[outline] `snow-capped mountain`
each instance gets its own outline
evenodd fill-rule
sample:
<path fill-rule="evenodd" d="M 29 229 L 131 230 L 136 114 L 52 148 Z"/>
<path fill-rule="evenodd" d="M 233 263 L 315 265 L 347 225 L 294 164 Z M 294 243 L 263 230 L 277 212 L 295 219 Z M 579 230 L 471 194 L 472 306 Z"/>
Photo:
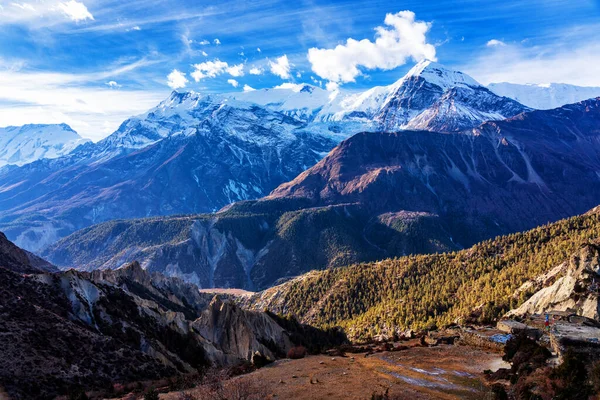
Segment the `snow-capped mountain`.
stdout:
<path fill-rule="evenodd" d="M 290 180 L 319 161 L 341 141 L 360 131 L 394 131 L 406 128 L 447 132 L 476 127 L 482 121 L 513 116 L 528 109 L 513 100 L 495 95 L 465 74 L 427 61 L 418 64 L 406 75 L 392 85 L 373 88 L 362 93 L 331 92 L 309 85 L 285 85 L 278 88 L 231 94 L 206 94 L 191 92 L 175 92 L 151 110 L 127 120 L 111 135 L 97 143 L 88 143 L 61 157 L 0 170 L 0 228 L 19 245 L 30 250 L 36 250 L 78 229 L 112 219 L 213 212 L 232 202 L 260 198 L 282 183 Z"/>
<path fill-rule="evenodd" d="M 359 133 L 342 142 L 323 159 L 291 181 L 281 185 L 261 200 L 235 203 L 215 214 L 178 216 L 103 223 L 75 233 L 48 248 L 42 255 L 57 265 L 84 269 L 115 268 L 128 261 L 137 260 L 148 270 L 176 276 L 206 287 L 244 287 L 251 290 L 270 286 L 282 279 L 312 270 L 410 254 L 455 250 L 495 236 L 528 229 L 541 224 L 581 213 L 597 205 L 600 197 L 600 129 L 600 98 L 551 110 L 529 111 L 504 121 L 491 121 L 459 133 L 420 132 L 414 131 Z"/>
<path fill-rule="evenodd" d="M 487 86 L 490 90 L 500 96 L 505 96 L 513 99 L 529 107 L 537 109 L 551 109 L 593 98 L 600 96 L 600 87 L 585 87 L 559 83 L 543 84 L 528 84 L 524 85 L 502 82 L 504 83 L 492 83 Z"/>
<path fill-rule="evenodd" d="M 429 61 L 422 61 L 410 70 L 401 80 L 390 86 L 380 108 L 373 118 L 380 124 L 380 130 L 393 131 L 406 129 L 440 131 L 456 131 L 474 127 L 485 121 L 492 120 L 501 120 L 513 116 L 529 109 L 514 100 L 496 95 L 469 76 L 461 72 L 451 70 L 437 63 Z"/>
<path fill-rule="evenodd" d="M 55 124 L 43 125 L 29 124 L 18 127 L 12 126 L 0 128 L 0 166 L 9 164 L 14 165 L 23 165 L 41 159 L 51 159 L 60 157 L 69 153 L 82 144 L 90 141 L 81 137 L 71 128 L 66 124 Z"/>
<path fill-rule="evenodd" d="M 474 127 L 487 120 L 501 120 L 529 109 L 513 100 L 494 94 L 467 74 L 449 69 L 438 63 L 425 60 L 415 65 L 406 75 L 391 85 L 375 87 L 363 92 L 358 93 L 341 90 L 330 92 L 314 86 L 289 84 L 283 87 L 226 95 L 222 97 L 255 103 L 282 112 L 311 124 L 311 130 L 325 132 L 333 127 L 340 131 L 392 131 L 406 129 L 445 131 L 454 131 Z"/>

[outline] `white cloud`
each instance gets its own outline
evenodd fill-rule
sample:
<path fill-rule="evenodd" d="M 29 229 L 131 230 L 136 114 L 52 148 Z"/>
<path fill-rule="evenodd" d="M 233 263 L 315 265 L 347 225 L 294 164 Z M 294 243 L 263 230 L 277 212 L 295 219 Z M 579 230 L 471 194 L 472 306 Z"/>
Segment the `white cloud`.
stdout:
<path fill-rule="evenodd" d="M 431 25 L 429 22 L 415 21 L 415 14 L 410 11 L 403 11 L 395 14 L 387 14 L 384 22 L 389 28 L 380 26 L 375 29 L 376 33 L 374 43 L 368 39 L 357 40 L 349 38 L 344 45 L 339 45 L 332 49 L 310 48 L 308 54 L 308 59 L 312 66 L 312 70 L 321 78 L 340 83 L 347 82 L 353 82 L 357 76 L 361 75 L 361 68 L 391 70 L 406 63 L 411 58 L 416 61 L 424 59 L 436 60 L 436 52 L 435 47 L 427 42 L 426 35 Z"/>
<path fill-rule="evenodd" d="M 176 69 L 174 69 L 167 77 L 167 85 L 173 89 L 184 88 L 189 81 L 186 77 L 186 74 L 181 72 Z"/>
<path fill-rule="evenodd" d="M 11 3 L 11 6 L 19 8 L 22 10 L 26 10 L 28 11 L 35 12 L 36 11 L 34 7 L 31 4 L 27 3 L 13 3 L 15 2 Z"/>
<path fill-rule="evenodd" d="M 88 20 L 86 19 L 94 20 L 93 16 L 88 10 L 86 6 L 82 3 L 78 2 L 74 0 L 69 0 L 71 1 L 60 3 L 59 5 L 60 9 L 72 20 L 76 22 L 81 21 Z"/>
<path fill-rule="evenodd" d="M 486 46 L 490 47 L 499 46 L 506 46 L 506 42 L 505 44 L 503 41 L 495 39 L 491 39 L 493 40 L 489 40 L 486 44 Z"/>
<path fill-rule="evenodd" d="M 284 79 L 290 79 L 290 64 L 286 54 L 282 56 L 277 58 L 275 62 L 269 61 L 270 70 L 273 74 L 278 76 Z"/>
<path fill-rule="evenodd" d="M 201 54 L 205 57 L 209 56 L 208 55 L 205 51 L 202 51 Z"/>
<path fill-rule="evenodd" d="M 235 77 L 239 77 L 244 75 L 244 65 L 242 64 L 237 64 L 239 65 L 234 65 L 227 68 L 226 70 L 231 76 Z"/>
<path fill-rule="evenodd" d="M 339 85 L 337 82 L 329 81 L 326 85 L 326 89 L 329 91 L 335 91 L 339 89 Z"/>
<path fill-rule="evenodd" d="M 211 43 L 207 40 L 203 40 L 199 42 L 198 43 L 198 44 L 203 45 L 208 45 Z"/>
<path fill-rule="evenodd" d="M 246 92 L 254 91 L 257 90 L 253 88 L 246 84 L 245 84 L 243 88 L 243 91 Z"/>
<path fill-rule="evenodd" d="M 69 74 L 0 69 L 0 120 L 2 125 L 22 125 L 28 123 L 67 123 L 83 136 L 97 141 L 117 129 L 122 122 L 133 115 L 137 115 L 153 107 L 167 96 L 167 91 L 139 90 L 114 90 L 106 83 L 125 72 L 146 64 L 140 62 L 107 71 L 78 74 Z"/>
<path fill-rule="evenodd" d="M 305 84 L 298 84 L 289 82 L 285 82 L 277 86 L 273 87 L 273 89 L 287 89 L 292 90 L 296 92 L 299 92 L 303 87 L 304 89 Z"/>
<path fill-rule="evenodd" d="M 195 81 L 198 82 L 203 79 L 208 78 L 213 78 L 224 73 L 228 73 L 230 75 L 234 77 L 239 77 L 244 75 L 244 64 L 233 65 L 231 66 L 226 62 L 221 61 L 218 59 L 214 60 L 192 65 L 195 69 L 191 74 Z"/>
<path fill-rule="evenodd" d="M 214 44 L 218 46 L 219 45 L 221 45 L 221 41 L 217 38 L 215 38 L 213 42 L 214 42 Z"/>
<path fill-rule="evenodd" d="M 256 67 L 254 67 L 250 69 L 249 72 L 251 75 L 259 75 L 263 74 L 264 70 L 262 68 Z"/>
<path fill-rule="evenodd" d="M 120 85 L 116 82 L 117 81 L 112 80 L 108 82 L 106 82 L 106 85 L 110 87 L 111 88 L 118 88 L 122 86 Z"/>
<path fill-rule="evenodd" d="M 257 50 L 257 52 L 261 53 L 261 49 L 259 48 L 255 49 Z"/>
<path fill-rule="evenodd" d="M 2 16 L 0 19 L 0 24 L 7 23 L 32 23 L 31 27 L 39 28 L 69 21 L 77 22 L 95 19 L 84 3 L 74 0 L 65 1 L 57 0 L 36 0 L 34 1 L 11 2 L 9 7 L 4 8 L 0 10 Z"/>
<path fill-rule="evenodd" d="M 228 79 L 227 82 L 228 83 L 234 87 L 237 88 L 239 86 L 239 82 L 234 79 Z"/>
<path fill-rule="evenodd" d="M 217 59 L 213 61 L 209 61 L 193 65 L 196 70 L 190 74 L 196 82 L 198 82 L 203 79 L 208 77 L 213 78 L 222 73 L 228 68 L 228 64 Z"/>
<path fill-rule="evenodd" d="M 471 75 L 481 83 L 486 84 L 493 82 L 508 82 L 521 84 L 532 83 L 565 83 L 584 86 L 600 86 L 600 74 L 598 74 L 598 65 L 600 65 L 600 41 L 592 42 L 585 40 L 571 40 L 563 42 L 559 40 L 544 46 L 529 46 L 525 44 L 509 44 L 502 46 L 484 47 L 479 55 L 472 62 L 459 68 Z"/>
<path fill-rule="evenodd" d="M 132 28 L 131 29 L 135 31 L 141 31 L 141 28 L 140 27 L 136 25 L 137 26 L 135 26 Z"/>

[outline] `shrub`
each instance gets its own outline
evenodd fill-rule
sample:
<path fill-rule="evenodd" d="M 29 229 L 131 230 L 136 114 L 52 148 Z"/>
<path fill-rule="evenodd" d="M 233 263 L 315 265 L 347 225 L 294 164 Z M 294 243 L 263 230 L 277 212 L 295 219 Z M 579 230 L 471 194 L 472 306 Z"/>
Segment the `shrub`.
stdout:
<path fill-rule="evenodd" d="M 144 400 L 159 400 L 159 395 L 157 391 L 153 388 L 150 388 L 144 395 Z"/>

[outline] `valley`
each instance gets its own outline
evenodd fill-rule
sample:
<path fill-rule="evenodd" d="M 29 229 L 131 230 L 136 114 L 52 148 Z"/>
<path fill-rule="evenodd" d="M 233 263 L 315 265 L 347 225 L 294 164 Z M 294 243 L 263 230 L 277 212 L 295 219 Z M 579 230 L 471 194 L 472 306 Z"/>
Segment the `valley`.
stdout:
<path fill-rule="evenodd" d="M 0 5 L 0 274 L 0 400 L 342 400 L 600 400 L 600 100 L 598 18 L 600 10 L 595 2 L 444 1 L 414 2 L 401 5 L 384 2 L 335 1 L 283 2 L 279 0 L 203 2 L 188 1 L 22 0 Z"/>

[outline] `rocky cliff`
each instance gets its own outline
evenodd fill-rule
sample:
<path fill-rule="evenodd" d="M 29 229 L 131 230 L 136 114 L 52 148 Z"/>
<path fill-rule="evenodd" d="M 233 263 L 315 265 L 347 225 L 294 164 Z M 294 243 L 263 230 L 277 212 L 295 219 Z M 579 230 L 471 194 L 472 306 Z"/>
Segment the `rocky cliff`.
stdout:
<path fill-rule="evenodd" d="M 536 283 L 542 283 L 543 286 L 518 308 L 509 312 L 508 317 L 524 317 L 528 315 L 539 314 L 554 311 L 566 311 L 577 315 L 596 320 L 600 322 L 600 243 L 594 242 L 584 246 L 569 258 L 570 259 L 553 270 L 554 283 L 549 283 L 547 277 L 526 284 L 527 288 L 534 287 Z"/>
<path fill-rule="evenodd" d="M 182 280 L 145 272 L 137 262 L 116 270 L 87 272 L 71 270 L 58 273 L 44 272 L 31 268 L 25 253 L 1 236 L 0 241 L 0 357 L 0 385 L 14 398 L 52 398 L 78 387 L 106 391 L 114 384 L 171 376 L 182 373 L 191 373 L 210 365 L 227 366 L 251 361 L 257 352 L 265 359 L 273 360 L 284 355 L 294 344 L 290 333 L 268 314 L 243 310 L 228 301 L 199 292 L 197 287 Z"/>

